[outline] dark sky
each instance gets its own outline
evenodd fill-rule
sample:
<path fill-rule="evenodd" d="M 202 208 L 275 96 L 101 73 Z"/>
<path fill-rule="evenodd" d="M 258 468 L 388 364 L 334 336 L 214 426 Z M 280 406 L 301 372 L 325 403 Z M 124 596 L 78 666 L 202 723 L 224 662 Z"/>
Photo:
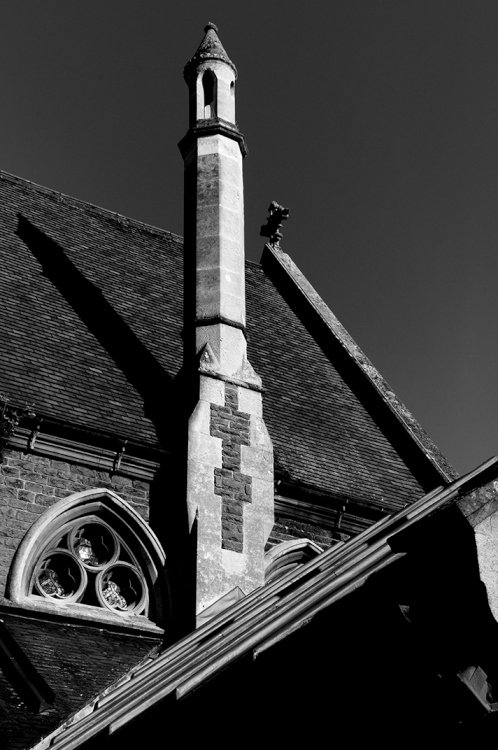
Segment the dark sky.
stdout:
<path fill-rule="evenodd" d="M 183 165 L 177 146 L 187 127 L 187 91 L 182 76 L 183 65 L 199 44 L 207 20 L 217 22 L 223 44 L 238 68 L 237 120 L 250 148 L 245 164 L 246 246 L 249 259 L 259 260 L 263 242 L 258 233 L 272 199 L 291 208 L 283 245 L 366 353 L 458 470 L 463 472 L 498 452 L 498 257 L 498 3 L 494 0 L 346 0 L 338 2 L 264 3 L 132 0 L 49 1 L 21 0 L 2 4 L 0 15 L 0 169 L 181 234 Z"/>

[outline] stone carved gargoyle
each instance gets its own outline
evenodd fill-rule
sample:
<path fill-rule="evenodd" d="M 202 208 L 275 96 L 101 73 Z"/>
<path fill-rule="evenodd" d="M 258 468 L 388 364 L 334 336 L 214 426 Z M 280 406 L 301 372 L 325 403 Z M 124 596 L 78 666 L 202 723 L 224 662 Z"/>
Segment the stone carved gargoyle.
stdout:
<path fill-rule="evenodd" d="M 269 214 L 266 224 L 261 227 L 260 231 L 260 235 L 269 238 L 271 244 L 275 247 L 279 247 L 283 235 L 281 231 L 283 221 L 288 219 L 290 211 L 273 200 L 268 208 Z"/>

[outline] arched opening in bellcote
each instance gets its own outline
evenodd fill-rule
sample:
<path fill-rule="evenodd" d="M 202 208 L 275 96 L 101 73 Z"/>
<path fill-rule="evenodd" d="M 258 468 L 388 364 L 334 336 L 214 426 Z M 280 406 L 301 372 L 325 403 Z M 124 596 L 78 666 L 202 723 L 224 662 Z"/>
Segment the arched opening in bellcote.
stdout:
<path fill-rule="evenodd" d="M 217 93 L 217 80 L 213 71 L 209 69 L 203 73 L 202 80 L 203 102 L 203 107 L 204 119 L 211 119 L 217 117 L 217 107 L 216 103 Z"/>

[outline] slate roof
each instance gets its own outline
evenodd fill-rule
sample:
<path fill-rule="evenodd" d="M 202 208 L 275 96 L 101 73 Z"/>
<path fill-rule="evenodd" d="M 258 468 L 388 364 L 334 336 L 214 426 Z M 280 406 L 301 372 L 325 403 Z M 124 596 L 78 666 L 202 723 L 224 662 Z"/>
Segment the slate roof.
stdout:
<path fill-rule="evenodd" d="M 428 529 L 427 522 L 436 518 L 440 511 L 459 502 L 477 488 L 498 477 L 498 459 L 494 458 L 444 488 L 439 487 L 418 500 L 412 506 L 382 520 L 345 544 L 340 543 L 274 582 L 254 591 L 148 662 L 132 670 L 122 679 L 99 696 L 95 696 L 84 708 L 36 746 L 36 750 L 73 750 L 101 731 L 112 734 L 149 709 L 169 697 L 169 702 L 164 704 L 164 720 L 168 722 L 168 711 L 174 711 L 174 702 L 186 697 L 222 671 L 249 654 L 253 660 L 298 629 L 306 626 L 321 612 L 345 598 L 383 570 L 406 557 L 416 545 L 406 542 L 408 532 L 423 542 Z M 347 644 L 341 642 L 341 648 L 347 648 Z"/>
<path fill-rule="evenodd" d="M 62 622 L 4 609 L 0 614 L 0 745 L 11 750 L 24 749 L 52 730 L 99 692 L 148 657 L 161 642 L 161 637 L 146 637 L 117 632 L 76 622 Z M 36 670 L 34 681 L 41 684 L 42 704 L 40 709 L 29 705 L 22 679 L 8 668 L 11 655 L 22 662 L 23 671 Z"/>
<path fill-rule="evenodd" d="M 80 429 L 129 440 L 131 444 L 174 451 L 178 431 L 175 404 L 181 402 L 182 372 L 182 239 L 178 236 L 123 217 L 0 172 L 0 327 L 0 393 L 6 394 L 16 406 L 29 402 L 46 423 L 68 423 Z M 265 417 L 275 448 L 276 474 L 289 487 L 300 488 L 326 498 L 351 499 L 373 505 L 386 512 L 398 509 L 453 474 L 450 468 L 406 409 L 396 401 L 386 385 L 340 326 L 325 318 L 330 311 L 301 285 L 295 271 L 268 249 L 262 266 L 247 262 L 247 313 L 249 360 L 263 380 Z"/>

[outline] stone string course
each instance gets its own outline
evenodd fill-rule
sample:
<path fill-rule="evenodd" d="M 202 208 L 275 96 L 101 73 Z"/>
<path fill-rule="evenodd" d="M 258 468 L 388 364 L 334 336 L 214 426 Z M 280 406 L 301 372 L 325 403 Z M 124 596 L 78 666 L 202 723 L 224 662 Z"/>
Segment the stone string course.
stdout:
<path fill-rule="evenodd" d="M 132 506 L 147 521 L 149 513 L 149 483 L 87 467 L 13 450 L 4 450 L 0 470 L 0 599 L 5 596 L 5 589 L 8 572 L 17 547 L 28 530 L 46 508 L 50 507 L 59 500 L 77 492 L 99 487 L 111 489 Z"/>
<path fill-rule="evenodd" d="M 211 436 L 222 438 L 222 468 L 214 468 L 214 490 L 215 494 L 222 497 L 222 548 L 240 553 L 243 553 L 243 502 L 252 502 L 252 477 L 241 472 L 241 445 L 250 445 L 249 429 L 250 425 L 250 414 L 238 410 L 238 400 L 237 387 L 226 383 L 225 390 L 225 406 L 211 404 L 211 419 L 210 432 Z"/>

